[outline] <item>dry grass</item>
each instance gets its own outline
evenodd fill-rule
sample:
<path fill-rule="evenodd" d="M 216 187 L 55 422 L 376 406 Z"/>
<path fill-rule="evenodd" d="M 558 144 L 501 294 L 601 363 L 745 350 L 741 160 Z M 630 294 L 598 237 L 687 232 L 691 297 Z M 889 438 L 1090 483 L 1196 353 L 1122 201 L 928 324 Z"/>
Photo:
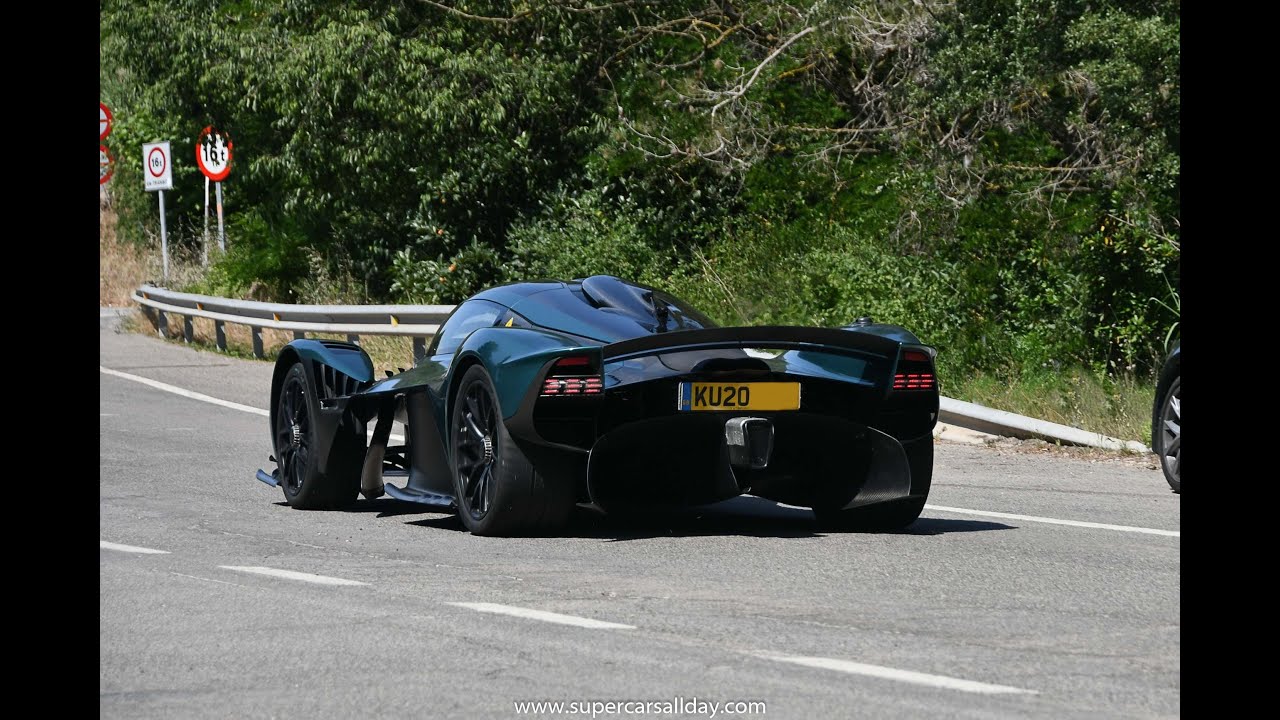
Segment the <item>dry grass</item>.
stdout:
<path fill-rule="evenodd" d="M 133 291 L 144 282 L 175 288 L 188 286 L 202 278 L 206 272 L 199 250 L 194 250 L 177 242 L 173 235 L 169 236 L 169 278 L 165 282 L 160 237 L 149 234 L 144 247 L 120 238 L 117 232 L 117 214 L 104 195 L 100 203 L 100 304 L 104 307 L 125 307 L 130 305 Z"/>
<path fill-rule="evenodd" d="M 133 290 L 149 277 L 148 270 L 147 252 L 131 243 L 120 241 L 116 233 L 117 215 L 108 202 L 100 202 L 100 305 L 104 307 L 125 307 L 129 305 Z"/>
<path fill-rule="evenodd" d="M 1150 445 L 1150 422 L 1154 391 L 1154 383 L 1130 377 L 1102 378 L 1084 369 L 1078 368 L 1029 377 L 1005 378 L 979 373 L 945 382 L 942 390 L 945 395 L 994 408 Z"/>

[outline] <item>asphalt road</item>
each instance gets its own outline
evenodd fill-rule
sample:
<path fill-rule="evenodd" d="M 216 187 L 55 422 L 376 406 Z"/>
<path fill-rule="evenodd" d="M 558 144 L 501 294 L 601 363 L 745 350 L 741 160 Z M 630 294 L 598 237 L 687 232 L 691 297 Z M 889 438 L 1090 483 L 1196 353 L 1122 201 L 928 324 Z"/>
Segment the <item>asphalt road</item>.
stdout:
<path fill-rule="evenodd" d="M 780 718 L 868 717 L 1177 717 L 1180 712 L 1180 502 L 1157 471 L 1119 462 L 1093 462 L 939 443 L 930 507 L 908 531 L 888 534 L 828 534 L 817 531 L 810 512 L 746 497 L 706 509 L 623 523 L 581 510 L 564 538 L 500 539 L 473 537 L 452 517 L 384 498 L 341 512 L 303 512 L 286 507 L 281 492 L 252 479 L 271 453 L 265 416 L 141 383 L 138 377 L 252 408 L 266 408 L 271 366 L 103 329 L 100 342 L 100 472 L 100 715 L 104 717 L 518 717 L 516 702 L 544 700 L 582 703 L 580 716 L 591 717 L 592 701 L 682 702 L 690 717 L 711 717 L 689 702 L 720 703 L 715 717 L 727 716 L 726 702 L 763 701 L 753 715 Z M 598 713 L 597 717 L 665 717 L 670 707 L 655 703 L 650 714 Z M 592 619 L 622 627 L 583 627 Z"/>

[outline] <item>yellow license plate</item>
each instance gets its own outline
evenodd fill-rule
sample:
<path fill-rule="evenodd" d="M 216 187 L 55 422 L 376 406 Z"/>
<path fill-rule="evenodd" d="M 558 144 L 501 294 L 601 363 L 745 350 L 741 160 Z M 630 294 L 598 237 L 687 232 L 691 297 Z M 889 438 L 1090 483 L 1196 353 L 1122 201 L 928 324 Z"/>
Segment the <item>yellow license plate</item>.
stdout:
<path fill-rule="evenodd" d="M 797 382 L 754 382 L 736 383 L 714 382 L 688 382 L 679 384 L 677 410 L 684 411 L 785 411 L 799 410 L 801 385 Z"/>

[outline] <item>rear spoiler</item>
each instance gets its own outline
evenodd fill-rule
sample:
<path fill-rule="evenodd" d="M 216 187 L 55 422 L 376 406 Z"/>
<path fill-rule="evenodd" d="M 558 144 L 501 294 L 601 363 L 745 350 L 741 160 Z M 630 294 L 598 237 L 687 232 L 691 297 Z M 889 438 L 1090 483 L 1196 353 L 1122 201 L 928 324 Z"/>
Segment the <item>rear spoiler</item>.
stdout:
<path fill-rule="evenodd" d="M 902 343 L 882 336 L 861 332 L 830 328 L 787 326 L 757 326 L 753 327 L 731 327 L 663 332 L 605 345 L 602 350 L 604 362 L 623 360 L 634 357 L 681 351 L 730 348 L 773 348 L 793 350 L 806 350 L 849 355 L 857 357 L 895 358 Z"/>

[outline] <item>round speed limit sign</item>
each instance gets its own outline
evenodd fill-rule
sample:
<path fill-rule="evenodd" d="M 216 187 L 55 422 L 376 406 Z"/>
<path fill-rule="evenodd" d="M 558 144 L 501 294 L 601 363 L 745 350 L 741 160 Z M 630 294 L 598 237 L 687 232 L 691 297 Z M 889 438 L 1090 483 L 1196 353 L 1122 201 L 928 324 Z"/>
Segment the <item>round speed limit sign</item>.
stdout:
<path fill-rule="evenodd" d="M 173 189 L 172 168 L 169 141 L 157 143 L 150 143 L 142 145 L 143 155 L 143 169 L 144 187 L 147 191 L 164 190 L 169 190 Z"/>
<path fill-rule="evenodd" d="M 209 126 L 202 130 L 197 140 L 195 149 L 197 164 L 201 172 L 212 181 L 219 182 L 225 179 L 229 174 L 231 167 L 233 145 L 229 135 Z"/>

